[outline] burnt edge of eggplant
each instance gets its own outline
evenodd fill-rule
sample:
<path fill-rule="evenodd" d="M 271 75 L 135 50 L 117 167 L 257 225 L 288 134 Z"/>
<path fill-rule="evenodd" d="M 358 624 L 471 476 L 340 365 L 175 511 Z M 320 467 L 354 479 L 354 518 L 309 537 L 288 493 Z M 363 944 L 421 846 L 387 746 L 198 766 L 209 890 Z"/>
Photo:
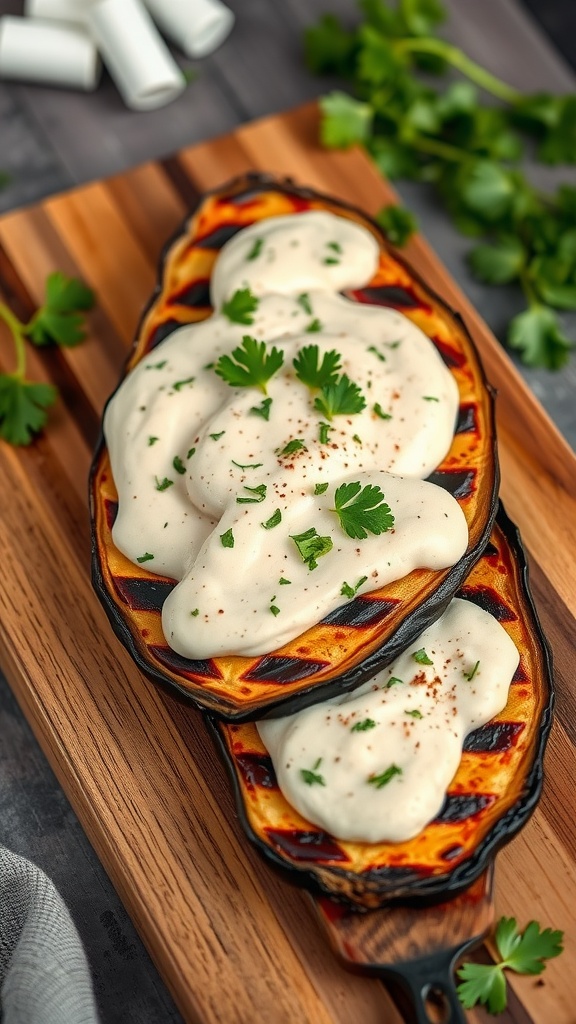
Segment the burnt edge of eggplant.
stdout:
<path fill-rule="evenodd" d="M 552 655 L 535 607 L 529 584 L 529 572 L 525 551 L 518 528 L 508 516 L 500 501 L 495 521 L 504 534 L 520 570 L 520 591 L 542 652 L 544 682 L 548 692 L 548 698 L 541 715 L 538 737 L 531 766 L 527 774 L 521 796 L 495 824 L 469 857 L 452 870 L 440 875 L 417 877 L 413 880 L 394 884 L 364 879 L 360 874 L 342 868 L 321 866 L 316 870 L 309 867 L 299 867 L 282 857 L 252 829 L 243 799 L 242 788 L 231 756 L 220 731 L 219 718 L 206 714 L 205 720 L 231 780 L 239 819 L 247 837 L 265 858 L 292 883 L 329 897 L 360 913 L 386 905 L 424 906 L 446 901 L 459 895 L 479 877 L 502 846 L 509 842 L 526 823 L 535 809 L 541 793 L 544 777 L 543 758 L 553 719 L 554 693 Z M 328 884 L 330 877 L 335 884 Z"/>
<path fill-rule="evenodd" d="M 91 572 L 92 584 L 115 634 L 143 673 L 150 681 L 176 693 L 198 709 L 239 724 L 257 718 L 276 717 L 328 698 L 334 693 L 355 688 L 404 650 L 410 642 L 444 611 L 451 598 L 460 587 L 488 541 L 497 514 L 500 477 L 495 422 L 495 390 L 487 380 L 480 355 L 462 316 L 440 297 L 410 265 L 398 255 L 375 220 L 354 205 L 314 189 L 296 185 L 289 176 L 280 179 L 268 173 L 248 172 L 202 193 L 196 204 L 162 248 L 158 263 L 156 285 L 142 313 L 118 383 L 105 404 L 88 480 L 91 535 Z M 94 483 L 105 442 L 102 426 L 106 409 L 126 376 L 128 363 L 137 344 L 146 318 L 162 292 L 165 266 L 172 248 L 188 230 L 188 226 L 203 201 L 213 195 L 259 192 L 273 189 L 288 196 L 310 200 L 318 200 L 351 213 L 363 220 L 381 244 L 432 299 L 460 326 L 475 354 L 482 382 L 489 396 L 489 411 L 491 438 L 490 455 L 494 476 L 489 515 L 479 540 L 448 573 L 441 585 L 429 596 L 426 607 L 433 601 L 434 613 L 432 620 L 421 605 L 405 618 L 385 644 L 355 666 L 324 683 L 312 681 L 292 695 L 283 698 L 281 693 L 249 708 L 223 696 L 217 696 L 197 686 L 194 692 L 155 667 L 142 653 L 128 624 L 124 619 L 106 585 L 101 565 L 96 530 Z"/>

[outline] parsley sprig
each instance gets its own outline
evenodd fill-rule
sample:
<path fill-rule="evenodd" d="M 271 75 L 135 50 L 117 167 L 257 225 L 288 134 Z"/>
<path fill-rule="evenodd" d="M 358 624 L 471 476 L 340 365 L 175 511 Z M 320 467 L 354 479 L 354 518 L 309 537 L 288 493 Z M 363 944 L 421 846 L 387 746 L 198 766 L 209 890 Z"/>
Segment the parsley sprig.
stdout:
<path fill-rule="evenodd" d="M 45 301 L 28 322 L 22 322 L 6 303 L 0 302 L 0 318 L 11 332 L 17 363 L 12 373 L 0 373 L 0 437 L 13 445 L 28 445 L 46 423 L 48 409 L 57 400 L 57 388 L 48 383 L 32 381 L 26 378 L 26 339 L 39 347 L 53 344 L 63 347 L 74 347 L 85 338 L 84 314 L 94 305 L 94 293 L 78 279 L 66 277 L 60 270 L 48 275 L 46 283 Z"/>
<path fill-rule="evenodd" d="M 321 360 L 318 345 L 310 345 L 302 348 L 294 359 L 293 364 L 296 371 L 296 375 L 299 380 L 312 390 L 316 390 L 336 382 L 338 372 L 341 367 L 341 355 L 335 350 L 325 352 Z"/>
<path fill-rule="evenodd" d="M 379 535 L 394 527 L 394 517 L 382 491 L 378 485 L 365 485 L 363 488 L 360 482 L 350 482 L 342 485 L 335 490 L 335 507 L 332 511 L 336 512 L 339 518 L 341 527 L 348 536 L 354 539 L 366 539 L 369 532 L 375 535 Z"/>
<path fill-rule="evenodd" d="M 360 413 L 366 407 L 366 402 L 360 388 L 343 373 L 339 378 L 333 379 L 322 385 L 320 393 L 314 400 L 314 407 L 324 416 L 331 421 L 335 415 Z"/>
<path fill-rule="evenodd" d="M 318 558 L 327 554 L 332 550 L 334 544 L 330 536 L 320 536 L 317 532 L 316 528 L 312 527 L 299 535 L 289 535 L 296 545 L 304 563 L 308 565 L 309 570 L 313 570 L 317 568 L 318 564 Z"/>
<path fill-rule="evenodd" d="M 249 288 L 237 289 L 230 299 L 223 303 L 222 312 L 231 322 L 246 325 L 251 325 L 254 321 L 253 313 L 257 310 L 259 303 L 258 298 L 251 292 Z"/>
<path fill-rule="evenodd" d="M 242 345 L 233 350 L 232 355 L 224 355 L 219 358 L 215 367 L 215 373 L 232 387 L 257 387 L 266 395 L 266 383 L 282 366 L 284 358 L 283 352 L 275 347 L 268 351 L 265 341 L 260 342 L 248 335 L 244 335 Z"/>
<path fill-rule="evenodd" d="M 576 164 L 576 95 L 524 94 L 504 83 L 435 32 L 447 15 L 442 0 L 360 0 L 363 22 L 350 32 L 332 15 L 324 15 L 305 35 L 307 65 L 316 73 L 337 74 L 348 81 L 357 98 L 338 90 L 322 98 L 321 140 L 326 147 L 345 148 L 357 142 L 365 146 L 383 174 L 392 179 L 419 179 L 431 183 L 459 231 L 480 240 L 468 255 L 473 274 L 488 285 L 518 284 L 524 293 L 527 308 L 511 320 L 506 339 L 527 364 L 556 370 L 566 363 L 572 345 L 555 310 L 576 310 L 576 187 L 567 184 L 548 194 L 534 187 L 519 167 L 525 138 L 543 164 Z M 407 212 L 394 206 L 381 212 L 377 218 L 393 244 L 402 245 L 414 224 Z M 450 66 L 464 77 L 442 88 L 432 87 L 430 74 L 441 74 Z M 499 106 L 483 101 L 479 88 L 501 101 Z M 429 73 L 425 82 L 417 75 L 420 70 Z"/>
<path fill-rule="evenodd" d="M 501 959 L 497 964 L 479 964 L 468 962 L 463 964 L 456 973 L 461 980 L 457 990 L 460 1000 L 466 1009 L 470 1009 L 479 1003 L 486 1005 L 490 1013 L 497 1014 L 503 1012 L 507 1006 L 505 972 L 506 968 L 521 974 L 538 975 L 546 968 L 544 961 L 556 957 L 562 953 L 563 932 L 547 928 L 543 930 L 536 921 L 531 921 L 521 934 L 514 918 L 502 917 L 498 922 L 495 933 L 495 943 Z"/>

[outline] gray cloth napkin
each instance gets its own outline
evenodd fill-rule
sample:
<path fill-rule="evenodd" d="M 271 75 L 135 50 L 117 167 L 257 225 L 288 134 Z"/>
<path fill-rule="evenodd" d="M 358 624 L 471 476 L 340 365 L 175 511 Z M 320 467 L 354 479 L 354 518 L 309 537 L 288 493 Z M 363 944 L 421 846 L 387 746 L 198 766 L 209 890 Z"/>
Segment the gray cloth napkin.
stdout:
<path fill-rule="evenodd" d="M 42 871 L 29 861 L 0 846 L 0 1019 L 3 1024 L 99 1024 L 89 971 L 80 939 L 68 911 L 53 884 Z"/>

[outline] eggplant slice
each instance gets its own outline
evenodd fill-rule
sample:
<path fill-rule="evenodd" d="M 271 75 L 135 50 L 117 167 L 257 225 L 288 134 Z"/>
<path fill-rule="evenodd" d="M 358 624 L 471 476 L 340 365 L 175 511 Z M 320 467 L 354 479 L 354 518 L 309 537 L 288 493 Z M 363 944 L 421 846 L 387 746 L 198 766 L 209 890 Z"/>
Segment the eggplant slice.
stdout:
<path fill-rule="evenodd" d="M 269 177 L 251 173 L 207 194 L 163 253 L 158 287 L 141 322 L 126 372 L 182 324 L 197 322 L 209 316 L 209 278 L 220 247 L 238 231 L 263 218 L 315 209 L 326 210 L 359 222 L 376 236 L 382 250 L 377 274 L 366 288 L 346 294 L 353 300 L 392 307 L 406 315 L 433 341 L 456 380 L 461 398 L 457 429 L 449 454 L 429 479 L 451 491 L 462 506 L 469 528 L 469 545 L 463 557 L 454 567 L 442 571 L 416 570 L 400 581 L 347 602 L 311 629 L 270 654 L 257 657 L 232 656 L 189 661 L 170 649 L 161 630 L 161 607 L 176 581 L 152 574 L 129 561 L 113 544 L 111 532 L 117 508 L 117 494 L 103 437 L 100 441 L 92 466 L 90 482 L 93 583 L 115 631 L 143 672 L 154 681 L 173 686 L 196 705 L 230 720 L 243 721 L 271 714 L 282 714 L 356 686 L 404 650 L 418 634 L 439 617 L 481 553 L 489 537 L 497 507 L 498 469 L 492 392 L 485 378 L 476 349 L 459 316 L 450 310 L 389 247 L 376 224 L 359 210 L 321 194 Z"/>
<path fill-rule="evenodd" d="M 492 720 L 467 736 L 460 766 L 451 784 L 440 814 L 416 838 L 400 843 L 354 843 L 337 840 L 301 817 L 278 788 L 272 763 L 254 724 L 230 724 L 208 719 L 233 781 L 240 818 L 250 839 L 277 866 L 290 870 L 290 879 L 363 909 L 372 909 L 394 901 L 415 902 L 443 900 L 468 887 L 481 874 L 498 848 L 513 837 L 533 811 L 542 787 L 544 749 L 551 725 L 553 700 L 551 657 L 530 596 L 526 561 L 519 534 L 501 506 L 489 544 L 457 595 L 480 605 L 498 619 L 520 650 L 521 660 L 512 682 L 506 708 Z"/>

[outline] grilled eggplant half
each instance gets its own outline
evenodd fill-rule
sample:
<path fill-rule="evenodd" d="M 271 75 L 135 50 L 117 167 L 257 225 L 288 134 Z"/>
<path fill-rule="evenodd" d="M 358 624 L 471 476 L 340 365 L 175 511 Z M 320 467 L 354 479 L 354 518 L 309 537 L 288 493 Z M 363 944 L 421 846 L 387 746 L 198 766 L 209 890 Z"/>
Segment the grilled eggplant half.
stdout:
<path fill-rule="evenodd" d="M 456 565 L 443 571 L 416 570 L 397 582 L 349 601 L 312 628 L 272 653 L 256 657 L 230 656 L 187 661 L 169 648 L 161 629 L 161 608 L 176 581 L 152 574 L 129 561 L 113 544 L 112 528 L 117 508 L 117 494 L 105 443 L 102 438 L 93 463 L 90 486 L 93 533 L 93 582 L 115 631 L 143 671 L 153 680 L 172 685 L 198 705 L 227 719 L 241 721 L 289 711 L 357 685 L 396 656 L 443 611 L 481 553 L 490 534 L 497 506 L 498 471 L 492 397 L 475 348 L 462 322 L 388 246 L 376 224 L 357 209 L 307 189 L 260 175 L 247 175 L 207 195 L 164 252 L 157 291 L 143 317 L 126 372 L 181 325 L 201 321 L 210 314 L 209 289 L 211 272 L 221 246 L 241 229 L 264 218 L 321 209 L 358 222 L 375 235 L 380 245 L 379 269 L 367 287 L 346 295 L 355 301 L 392 307 L 406 315 L 432 340 L 457 382 L 460 400 L 456 433 L 448 455 L 429 479 L 450 491 L 460 503 L 469 527 L 469 547 Z"/>
<path fill-rule="evenodd" d="M 395 902 L 443 900 L 470 886 L 499 847 L 512 838 L 533 811 L 541 789 L 544 747 L 550 728 L 553 699 L 550 654 L 535 612 L 528 586 L 526 561 L 517 529 L 501 508 L 489 543 L 457 595 L 488 610 L 507 631 L 522 655 L 511 685 L 507 705 L 493 720 L 468 735 L 459 769 L 451 783 L 439 815 L 417 837 L 405 842 L 360 843 L 338 841 L 301 817 L 286 800 L 277 785 L 273 765 L 254 724 L 221 723 L 211 718 L 211 726 L 233 781 L 240 816 L 248 836 L 275 865 L 289 870 L 292 879 L 365 910 Z"/>

